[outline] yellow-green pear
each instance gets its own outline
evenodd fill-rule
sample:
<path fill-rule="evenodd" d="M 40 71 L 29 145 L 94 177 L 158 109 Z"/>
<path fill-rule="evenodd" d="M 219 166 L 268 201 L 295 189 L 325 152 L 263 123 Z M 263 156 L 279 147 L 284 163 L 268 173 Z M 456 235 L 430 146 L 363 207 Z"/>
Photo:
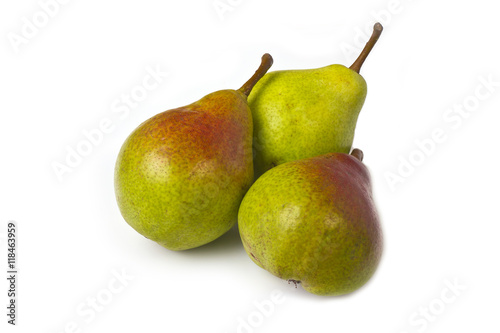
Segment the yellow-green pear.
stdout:
<path fill-rule="evenodd" d="M 319 295 L 343 295 L 354 291 L 366 283 L 374 273 L 381 258 L 383 243 L 382 231 L 372 194 L 369 172 L 361 161 L 363 154 L 356 148 L 351 155 L 340 153 L 333 153 L 285 163 L 268 171 L 255 182 L 245 196 L 240 207 L 238 217 L 239 230 L 244 247 L 249 257 L 258 265 L 279 278 L 301 284 L 306 291 Z"/>
<path fill-rule="evenodd" d="M 115 175 L 115 194 L 120 211 L 127 223 L 142 235 L 171 250 L 184 250 L 200 246 L 212 241 L 226 232 L 236 223 L 238 208 L 243 197 L 253 181 L 252 140 L 252 117 L 247 102 L 247 96 L 257 81 L 265 74 L 272 64 L 272 57 L 266 53 L 257 72 L 238 90 L 222 90 L 214 92 L 189 105 L 160 113 L 144 122 L 131 133 L 122 146 L 116 162 Z"/>
<path fill-rule="evenodd" d="M 255 179 L 273 167 L 286 162 L 333 152 L 349 153 L 352 146 L 357 119 L 366 97 L 367 87 L 365 80 L 359 73 L 361 66 L 379 38 L 383 29 L 381 23 L 376 23 L 371 37 L 355 62 L 349 68 L 337 64 L 315 69 L 274 71 L 266 74 L 256 85 L 248 99 L 254 122 L 254 137 L 253 142 L 255 158 L 254 165 Z"/>

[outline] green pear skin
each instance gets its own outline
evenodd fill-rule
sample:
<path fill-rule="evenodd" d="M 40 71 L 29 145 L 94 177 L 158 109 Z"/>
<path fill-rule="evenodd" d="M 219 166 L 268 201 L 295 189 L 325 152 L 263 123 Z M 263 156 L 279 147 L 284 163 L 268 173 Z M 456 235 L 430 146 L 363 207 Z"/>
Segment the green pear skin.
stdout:
<path fill-rule="evenodd" d="M 365 80 L 357 73 L 342 65 L 331 65 L 322 68 L 310 70 L 289 70 L 270 72 L 257 84 L 249 97 L 249 104 L 252 111 L 254 124 L 254 132 L 255 168 L 257 177 L 274 166 L 287 162 L 334 152 L 349 153 L 354 137 L 356 123 L 367 94 L 367 86 Z"/>
<path fill-rule="evenodd" d="M 374 273 L 381 259 L 383 244 L 383 236 L 377 211 L 373 200 L 369 172 L 356 156 L 340 153 L 331 153 L 324 155 L 286 163 L 278 166 L 267 172 L 254 183 L 243 199 L 238 215 L 240 235 L 246 252 L 255 263 L 279 278 L 300 283 L 305 290 L 316 295 L 337 296 L 353 292 L 366 283 Z"/>
<path fill-rule="evenodd" d="M 160 113 L 141 124 L 126 140 L 120 150 L 115 167 L 115 192 L 118 205 L 123 217 L 137 232 L 171 250 L 185 250 L 209 243 L 226 232 L 236 223 L 239 204 L 253 181 L 252 142 L 252 117 L 247 102 L 247 95 L 254 85 L 265 73 L 272 64 L 272 58 L 266 53 L 261 65 L 253 77 L 239 90 L 223 90 L 212 93 L 192 104 Z"/>
<path fill-rule="evenodd" d="M 268 73 L 256 85 L 248 99 L 254 122 L 254 157 L 255 179 L 273 167 L 287 162 L 334 152 L 349 153 L 353 144 L 356 124 L 367 95 L 367 85 L 364 79 L 359 73 L 361 66 L 381 34 L 382 26 L 377 23 L 374 28 L 374 33 L 358 58 L 350 68 L 336 64 L 314 69 L 276 71 Z"/>

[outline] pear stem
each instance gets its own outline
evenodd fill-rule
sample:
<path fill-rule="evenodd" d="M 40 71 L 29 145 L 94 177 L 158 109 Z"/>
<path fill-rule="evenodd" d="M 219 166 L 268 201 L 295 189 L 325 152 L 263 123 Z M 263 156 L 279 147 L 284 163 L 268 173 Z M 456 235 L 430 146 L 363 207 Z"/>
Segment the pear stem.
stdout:
<path fill-rule="evenodd" d="M 270 54 L 266 53 L 262 57 L 261 63 L 259 67 L 256 71 L 254 75 L 239 89 L 237 90 L 239 91 L 245 95 L 248 96 L 255 85 L 267 72 L 269 70 L 273 63 L 273 59 Z"/>
<path fill-rule="evenodd" d="M 364 48 L 358 57 L 355 61 L 350 67 L 350 69 L 358 73 L 359 73 L 362 66 L 364 62 L 368 56 L 378 40 L 383 30 L 383 26 L 379 23 L 378 22 L 374 25 L 373 30 L 373 32 L 369 40 L 366 44 Z"/>
<path fill-rule="evenodd" d="M 350 155 L 351 155 L 357 159 L 361 162 L 363 161 L 364 155 L 364 154 L 360 149 L 356 148 L 354 149 L 353 149 Z"/>

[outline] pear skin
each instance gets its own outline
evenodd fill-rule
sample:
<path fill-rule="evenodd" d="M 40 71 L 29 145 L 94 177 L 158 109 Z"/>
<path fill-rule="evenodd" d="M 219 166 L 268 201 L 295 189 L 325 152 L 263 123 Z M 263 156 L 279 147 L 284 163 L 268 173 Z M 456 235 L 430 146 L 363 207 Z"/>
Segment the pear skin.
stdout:
<path fill-rule="evenodd" d="M 265 54 L 261 65 L 253 77 L 238 90 L 223 90 L 212 93 L 189 105 L 160 113 L 141 124 L 125 141 L 118 155 L 115 170 L 115 193 L 119 208 L 126 222 L 142 235 L 171 250 L 184 250 L 200 246 L 212 241 L 228 231 L 235 223 L 240 202 L 253 181 L 252 140 L 252 117 L 247 102 L 247 96 L 255 83 L 262 77 L 272 64 L 272 57 Z"/>
<path fill-rule="evenodd" d="M 343 65 L 330 65 L 322 68 L 311 70 L 290 70 L 270 72 L 257 84 L 249 99 L 250 106 L 253 112 L 254 128 L 254 147 L 256 154 L 255 164 L 256 178 L 273 167 L 291 161 L 321 155 L 331 152 L 349 153 L 353 140 L 356 123 L 367 94 L 367 86 L 363 77 Z"/>
<path fill-rule="evenodd" d="M 257 265 L 282 279 L 300 283 L 305 290 L 316 295 L 335 296 L 350 293 L 356 290 L 366 283 L 374 273 L 381 259 L 383 244 L 383 236 L 377 211 L 373 200 L 369 172 L 361 162 L 362 154 L 360 150 L 354 150 L 352 155 L 340 153 L 333 153 L 286 163 L 278 166 L 267 172 L 255 182 L 245 196 L 241 204 L 238 217 L 239 230 L 244 247 L 249 256 Z"/>
<path fill-rule="evenodd" d="M 361 66 L 377 41 L 382 31 L 382 26 L 377 22 L 372 36 L 357 59 L 349 68 L 337 64 L 314 69 L 273 71 L 266 74 L 256 85 L 249 97 L 249 104 L 252 111 L 254 124 L 255 177 L 256 179 L 266 171 L 283 163 L 333 152 L 350 153 L 353 141 L 358 117 L 367 96 L 367 85 L 364 79 L 359 73 Z"/>

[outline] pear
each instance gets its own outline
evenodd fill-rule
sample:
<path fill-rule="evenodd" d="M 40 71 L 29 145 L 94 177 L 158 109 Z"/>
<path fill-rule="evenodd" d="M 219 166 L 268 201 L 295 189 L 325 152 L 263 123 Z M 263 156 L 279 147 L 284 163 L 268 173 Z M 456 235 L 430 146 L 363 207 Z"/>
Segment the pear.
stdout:
<path fill-rule="evenodd" d="M 252 186 L 245 196 L 241 204 L 238 216 L 238 223 L 241 239 L 248 256 L 259 266 L 282 279 L 301 284 L 306 291 L 319 295 L 343 295 L 354 291 L 366 283 L 374 273 L 381 259 L 383 240 L 380 222 L 372 196 L 369 172 L 361 161 L 363 154 L 356 148 L 351 155 L 340 153 L 332 153 L 282 164 L 265 173 Z"/>
<path fill-rule="evenodd" d="M 171 250 L 184 250 L 201 246 L 214 240 L 229 230 L 235 223 L 240 202 L 253 181 L 252 126 L 251 112 L 247 103 L 247 97 L 255 84 L 271 67 L 273 60 L 269 54 L 264 54 L 259 70 L 238 90 L 222 90 L 214 92 L 189 105 L 160 113 L 144 122 L 133 131 L 123 144 L 117 158 L 115 170 L 115 191 L 117 203 L 125 221 L 140 234 Z"/>
<path fill-rule="evenodd" d="M 254 130 L 255 178 L 277 165 L 287 162 L 334 152 L 349 153 L 352 146 L 357 119 L 366 97 L 367 87 L 365 80 L 359 73 L 360 69 L 382 32 L 382 25 L 378 22 L 374 27 L 372 36 L 359 56 L 350 68 L 337 64 L 315 69 L 274 71 L 267 74 L 257 84 L 250 95 L 248 101 L 253 114 Z"/>

